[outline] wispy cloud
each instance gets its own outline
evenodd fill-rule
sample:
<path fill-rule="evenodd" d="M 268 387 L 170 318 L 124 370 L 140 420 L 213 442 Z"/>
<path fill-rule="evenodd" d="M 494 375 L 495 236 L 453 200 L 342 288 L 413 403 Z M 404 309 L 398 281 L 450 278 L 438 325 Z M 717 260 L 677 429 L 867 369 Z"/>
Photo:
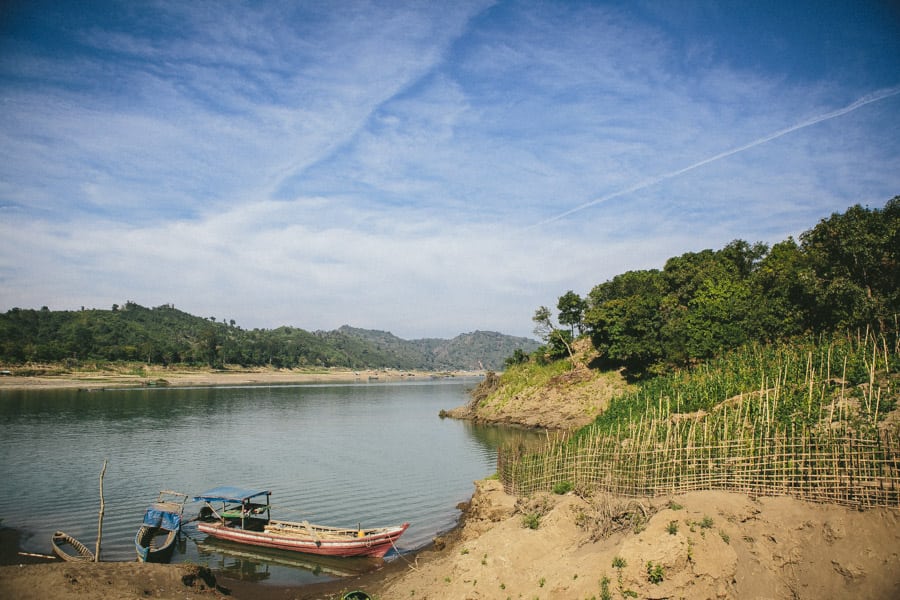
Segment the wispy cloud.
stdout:
<path fill-rule="evenodd" d="M 344 323 L 392 330 L 404 336 L 449 335 L 477 328 L 529 334 L 533 310 L 571 288 L 581 292 L 624 270 L 661 266 L 666 257 L 739 239 L 773 242 L 808 228 L 820 218 L 857 202 L 879 205 L 900 191 L 900 142 L 892 132 L 900 111 L 900 36 L 867 4 L 857 8 L 852 23 L 826 10 L 844 47 L 836 52 L 810 24 L 781 27 L 778 12 L 748 10 L 746 19 L 729 13 L 590 3 L 477 2 L 448 4 L 292 3 L 257 5 L 164 2 L 140 4 L 113 1 L 94 13 L 56 5 L 22 9 L 0 41 L 0 306 L 106 306 L 129 299 L 151 306 L 171 302 L 193 313 L 235 319 L 244 326 L 335 327 Z M 754 31 L 767 35 L 768 50 L 736 45 Z"/>
<path fill-rule="evenodd" d="M 536 226 L 541 226 L 564 218 L 611 199 L 638 191 L 679 176 L 699 168 L 756 147 L 789 134 L 822 122 L 837 118 L 861 108 L 869 104 L 887 99 L 900 94 L 900 85 L 865 95 L 847 106 L 812 117 L 790 126 L 771 133 L 742 145 L 714 155 L 676 170 L 647 178 L 627 188 L 587 202 L 540 222 Z"/>

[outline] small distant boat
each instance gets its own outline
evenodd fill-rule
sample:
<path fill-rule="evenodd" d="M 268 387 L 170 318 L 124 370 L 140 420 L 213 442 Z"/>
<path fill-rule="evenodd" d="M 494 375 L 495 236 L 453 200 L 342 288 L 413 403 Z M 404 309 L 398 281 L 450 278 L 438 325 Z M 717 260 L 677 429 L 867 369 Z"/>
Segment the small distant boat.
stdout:
<path fill-rule="evenodd" d="M 135 537 L 135 548 L 139 562 L 167 562 L 171 559 L 182 524 L 182 517 L 184 505 L 188 498 L 186 494 L 169 490 L 164 490 L 159 493 L 158 499 L 146 509 L 142 524 Z"/>
<path fill-rule="evenodd" d="M 53 551 L 58 557 L 65 561 L 72 562 L 95 562 L 95 555 L 83 544 L 73 537 L 61 531 L 56 531 L 51 538 L 51 543 Z"/>
<path fill-rule="evenodd" d="M 319 555 L 349 557 L 364 556 L 381 558 L 393 547 L 396 541 L 409 527 L 409 523 L 390 527 L 364 528 L 341 528 L 309 524 L 305 521 L 297 522 L 270 519 L 270 490 L 248 490 L 232 487 L 219 487 L 196 496 L 193 501 L 205 503 L 199 513 L 198 530 L 212 537 L 239 543 Z"/>

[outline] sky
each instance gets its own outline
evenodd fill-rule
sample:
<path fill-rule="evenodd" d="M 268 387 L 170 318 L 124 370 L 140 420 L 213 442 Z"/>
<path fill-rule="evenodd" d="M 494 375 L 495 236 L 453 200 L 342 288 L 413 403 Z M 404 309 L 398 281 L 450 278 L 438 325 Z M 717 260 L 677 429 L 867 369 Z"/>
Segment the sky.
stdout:
<path fill-rule="evenodd" d="M 194 315 L 234 321 L 243 328 L 290 326 L 326 331 L 347 324 L 415 339 L 483 330 L 533 337 L 532 315 L 570 290 L 582 294 L 625 271 L 663 267 L 667 258 L 743 240 L 772 245 L 856 204 L 878 209 L 900 192 L 900 4 L 892 0 L 567 2 L 559 1 L 336 1 L 244 2 L 3 0 L 0 4 L 0 310 L 48 307 L 53 310 L 103 309 L 130 301 L 149 307 L 169 304 Z"/>

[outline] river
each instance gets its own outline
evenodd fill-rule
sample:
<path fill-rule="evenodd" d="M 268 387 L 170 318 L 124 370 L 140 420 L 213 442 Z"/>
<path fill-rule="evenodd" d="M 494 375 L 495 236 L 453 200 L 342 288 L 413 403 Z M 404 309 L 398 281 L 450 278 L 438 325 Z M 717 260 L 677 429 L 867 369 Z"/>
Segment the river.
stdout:
<path fill-rule="evenodd" d="M 319 384 L 233 387 L 84 390 L 0 391 L 0 485 L 5 500 L 0 510 L 3 525 L 21 529 L 23 550 L 49 554 L 51 533 L 61 529 L 94 549 L 98 531 L 99 477 L 104 460 L 109 461 L 103 483 L 105 504 L 101 556 L 102 560 L 134 560 L 133 540 L 146 506 L 164 488 L 195 494 L 222 484 L 272 490 L 273 518 L 352 527 L 412 523 L 397 545 L 400 554 L 421 548 L 439 534 L 453 527 L 460 515 L 457 505 L 471 498 L 474 481 L 495 473 L 497 444 L 527 432 L 439 418 L 437 412 L 464 404 L 477 379 L 441 379 L 394 383 Z M 206 564 L 241 578 L 292 585 L 318 582 L 371 567 L 371 560 L 314 561 L 293 553 L 262 553 L 249 547 L 212 543 L 189 524 L 172 561 Z M 187 504 L 186 518 L 196 515 L 197 505 Z"/>

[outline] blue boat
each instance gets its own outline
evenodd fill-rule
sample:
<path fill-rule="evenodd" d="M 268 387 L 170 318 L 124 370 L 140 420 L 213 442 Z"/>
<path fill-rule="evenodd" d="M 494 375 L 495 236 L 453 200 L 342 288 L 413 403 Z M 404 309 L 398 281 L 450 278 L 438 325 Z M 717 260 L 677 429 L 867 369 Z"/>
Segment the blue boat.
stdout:
<path fill-rule="evenodd" d="M 179 533 L 181 529 L 184 504 L 188 500 L 188 495 L 170 490 L 164 490 L 159 493 L 158 499 L 146 509 L 142 524 L 135 537 L 135 546 L 139 562 L 167 562 L 171 559 Z"/>

